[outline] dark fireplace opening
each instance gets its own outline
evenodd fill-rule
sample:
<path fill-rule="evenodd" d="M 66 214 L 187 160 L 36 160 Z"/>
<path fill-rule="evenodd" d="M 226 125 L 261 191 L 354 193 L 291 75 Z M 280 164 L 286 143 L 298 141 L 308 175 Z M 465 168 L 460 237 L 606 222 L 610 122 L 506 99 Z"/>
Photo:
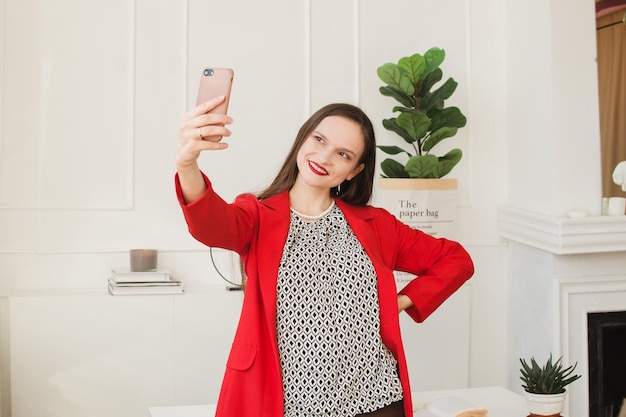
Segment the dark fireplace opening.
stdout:
<path fill-rule="evenodd" d="M 620 417 L 626 415 L 626 311 L 612 312 L 588 313 L 588 322 L 589 387 L 589 417 Z"/>

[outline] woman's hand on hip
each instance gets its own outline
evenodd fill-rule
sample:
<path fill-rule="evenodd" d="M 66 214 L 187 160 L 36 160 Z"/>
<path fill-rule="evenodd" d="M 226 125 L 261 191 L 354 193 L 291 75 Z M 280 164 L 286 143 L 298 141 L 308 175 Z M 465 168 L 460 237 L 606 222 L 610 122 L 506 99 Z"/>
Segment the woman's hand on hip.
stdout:
<path fill-rule="evenodd" d="M 412 306 L 414 304 L 413 303 L 410 298 L 406 295 L 402 294 L 398 294 L 397 298 L 398 302 L 398 311 L 399 313 Z"/>

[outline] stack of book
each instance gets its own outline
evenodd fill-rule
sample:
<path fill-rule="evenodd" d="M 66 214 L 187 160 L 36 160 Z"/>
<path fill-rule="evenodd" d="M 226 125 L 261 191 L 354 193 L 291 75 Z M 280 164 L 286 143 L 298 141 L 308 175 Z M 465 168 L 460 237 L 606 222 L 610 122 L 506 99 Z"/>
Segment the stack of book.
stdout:
<path fill-rule="evenodd" d="M 182 282 L 171 277 L 169 269 L 158 269 L 154 271 L 113 270 L 108 280 L 108 290 L 110 294 L 115 295 L 161 294 L 182 294 L 184 291 Z"/>

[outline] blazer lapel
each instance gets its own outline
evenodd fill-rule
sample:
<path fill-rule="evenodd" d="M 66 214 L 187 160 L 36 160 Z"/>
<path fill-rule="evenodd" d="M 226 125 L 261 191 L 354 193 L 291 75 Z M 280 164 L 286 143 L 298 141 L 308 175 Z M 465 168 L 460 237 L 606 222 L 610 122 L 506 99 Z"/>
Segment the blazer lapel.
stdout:
<path fill-rule="evenodd" d="M 260 213 L 259 246 L 258 244 L 259 285 L 263 307 L 267 318 L 270 334 L 275 333 L 276 317 L 276 293 L 278 273 L 284 246 L 288 235 L 290 220 L 288 191 L 262 201 Z"/>

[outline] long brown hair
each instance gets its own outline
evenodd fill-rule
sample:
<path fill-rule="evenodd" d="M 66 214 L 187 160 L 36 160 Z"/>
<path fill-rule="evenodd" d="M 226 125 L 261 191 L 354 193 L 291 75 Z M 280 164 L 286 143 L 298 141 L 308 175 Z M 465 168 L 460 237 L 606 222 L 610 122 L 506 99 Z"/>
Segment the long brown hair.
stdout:
<path fill-rule="evenodd" d="M 330 191 L 352 205 L 367 205 L 372 197 L 375 166 L 376 150 L 375 136 L 371 120 L 361 109 L 353 105 L 344 103 L 335 103 L 324 106 L 316 112 L 302 125 L 286 158 L 278 174 L 271 184 L 258 195 L 258 199 L 264 199 L 291 189 L 295 182 L 298 174 L 297 159 L 297 153 L 304 142 L 323 119 L 329 116 L 340 116 L 356 122 L 361 128 L 364 139 L 364 151 L 357 164 L 364 164 L 364 169 L 350 181 L 345 181 L 339 187 L 335 187 Z"/>

